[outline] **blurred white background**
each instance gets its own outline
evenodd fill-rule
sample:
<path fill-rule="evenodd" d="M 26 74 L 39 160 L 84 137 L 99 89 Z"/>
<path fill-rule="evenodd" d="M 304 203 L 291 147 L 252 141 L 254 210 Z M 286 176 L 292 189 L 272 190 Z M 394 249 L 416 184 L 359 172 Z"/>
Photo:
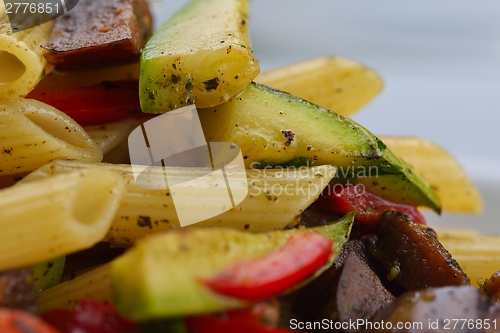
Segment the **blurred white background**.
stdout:
<path fill-rule="evenodd" d="M 352 118 L 376 134 L 411 135 L 428 138 L 446 149 L 459 159 L 478 186 L 485 199 L 487 210 L 480 216 L 459 216 L 445 214 L 441 218 L 428 213 L 429 224 L 433 226 L 449 225 L 479 228 L 485 231 L 500 234 L 500 219 L 496 210 L 500 202 L 500 144 L 496 136 L 500 131 L 500 0 L 472 1 L 468 0 L 412 1 L 380 0 L 375 1 L 363 0 L 253 0 L 250 25 L 254 51 L 263 71 L 320 55 L 341 55 L 361 62 L 376 70 L 385 80 L 384 93 Z M 157 26 L 188 1 L 160 0 L 154 7 Z"/>

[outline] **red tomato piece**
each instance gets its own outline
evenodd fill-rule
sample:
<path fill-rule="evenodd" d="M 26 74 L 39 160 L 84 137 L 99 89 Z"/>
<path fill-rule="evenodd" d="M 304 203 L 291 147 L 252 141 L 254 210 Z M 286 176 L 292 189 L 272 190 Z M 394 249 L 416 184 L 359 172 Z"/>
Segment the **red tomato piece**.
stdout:
<path fill-rule="evenodd" d="M 310 232 L 293 235 L 284 246 L 263 258 L 240 262 L 229 267 L 212 279 L 203 282 L 216 293 L 247 300 L 261 300 L 278 295 L 299 283 L 311 275 L 325 264 L 332 253 L 332 241 L 319 234 Z"/>
<path fill-rule="evenodd" d="M 65 333 L 131 333 L 138 332 L 137 325 L 119 316 L 116 311 L 114 306 L 109 304 L 105 304 L 92 300 L 82 300 L 75 309 L 74 311 L 66 310 L 52 310 L 47 312 L 42 315 L 43 319 L 54 326 L 58 328 Z"/>
<path fill-rule="evenodd" d="M 50 105 L 63 112 L 64 112 L 82 126 L 95 125 L 117 121 L 132 117 L 137 117 L 144 116 L 140 108 L 138 85 L 138 81 L 134 80 L 125 81 L 105 82 L 100 84 L 89 86 L 52 90 L 42 90 L 36 89 L 30 92 L 26 97 L 38 100 Z"/>
<path fill-rule="evenodd" d="M 74 313 L 75 312 L 71 310 L 61 309 L 57 309 L 46 312 L 42 316 L 42 318 L 53 326 L 58 328 L 59 329 L 63 332 L 65 332 L 69 329 L 68 324 L 69 326 L 71 320 Z"/>
<path fill-rule="evenodd" d="M 5 333 L 23 333 L 27 332 L 38 333 L 60 333 L 60 331 L 52 327 L 38 318 L 31 315 L 31 314 L 18 310 L 0 308 L 0 332 Z"/>
<path fill-rule="evenodd" d="M 394 203 L 383 199 L 367 191 L 364 188 L 355 186 L 352 184 L 330 184 L 323 192 L 318 199 L 318 203 L 323 209 L 342 214 L 346 214 L 352 211 L 356 211 L 355 218 L 356 222 L 370 229 L 374 229 L 380 220 L 384 212 L 391 210 L 405 214 L 414 222 L 426 225 L 425 219 L 416 207 L 408 205 Z"/>
<path fill-rule="evenodd" d="M 261 303 L 250 309 L 234 310 L 220 314 L 197 316 L 189 317 L 185 319 L 185 324 L 188 332 L 193 333 L 274 333 L 282 333 L 301 332 L 295 330 L 293 331 L 274 327 L 276 318 L 270 318 L 266 317 L 266 313 L 273 312 L 269 305 L 265 305 Z"/>

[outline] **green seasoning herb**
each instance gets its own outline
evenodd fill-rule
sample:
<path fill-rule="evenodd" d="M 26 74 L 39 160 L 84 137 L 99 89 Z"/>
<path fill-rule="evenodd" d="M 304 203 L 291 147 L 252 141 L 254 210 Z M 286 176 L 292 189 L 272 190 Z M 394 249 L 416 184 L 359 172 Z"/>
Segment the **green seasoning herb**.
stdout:
<path fill-rule="evenodd" d="M 151 229 L 152 229 L 151 218 L 148 216 L 139 216 L 137 220 L 137 225 L 140 227 L 148 227 Z"/>
<path fill-rule="evenodd" d="M 377 145 L 380 150 L 385 150 L 387 147 L 382 141 L 377 138 Z"/>
<path fill-rule="evenodd" d="M 205 89 L 208 91 L 217 89 L 217 88 L 219 85 L 219 80 L 217 77 L 210 80 L 204 81 Z"/>
<path fill-rule="evenodd" d="M 185 84 L 185 88 L 187 91 L 191 91 L 194 87 L 193 83 L 191 82 L 192 81 L 188 79 L 187 83 Z"/>
<path fill-rule="evenodd" d="M 403 167 L 400 166 L 395 164 L 390 164 L 392 165 L 381 165 L 378 170 L 378 174 L 381 175 L 401 174 L 403 174 Z"/>

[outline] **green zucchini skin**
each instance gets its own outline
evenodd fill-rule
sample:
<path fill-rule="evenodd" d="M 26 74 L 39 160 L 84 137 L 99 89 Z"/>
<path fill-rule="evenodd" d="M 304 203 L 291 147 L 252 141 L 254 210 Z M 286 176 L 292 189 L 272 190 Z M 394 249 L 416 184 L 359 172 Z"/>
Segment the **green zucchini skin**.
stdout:
<path fill-rule="evenodd" d="M 332 250 L 333 254 L 327 263 L 308 279 L 293 288 L 295 289 L 319 275 L 331 265 L 349 238 L 354 219 L 353 212 L 332 223 L 312 228 L 281 230 L 264 233 L 252 233 L 226 228 L 187 228 L 142 239 L 129 251 L 112 262 L 111 271 L 114 300 L 118 310 L 122 315 L 135 321 L 143 321 L 159 318 L 169 318 L 189 315 L 218 312 L 230 309 L 248 307 L 248 301 L 220 295 L 213 292 L 200 281 L 215 276 L 227 267 L 238 262 L 260 258 L 269 254 L 285 244 L 291 236 L 306 232 L 317 232 L 333 241 Z"/>
<path fill-rule="evenodd" d="M 248 27 L 249 0 L 192 0 L 163 24 L 147 43 L 142 52 L 139 88 L 141 107 L 145 113 L 163 113 L 194 103 L 199 107 L 211 107 L 225 102 L 239 93 L 256 77 L 260 70 L 258 62 L 254 57 L 251 49 Z"/>
<path fill-rule="evenodd" d="M 34 289 L 38 292 L 49 288 L 54 286 L 58 284 L 62 276 L 65 264 L 65 256 L 59 257 L 49 261 L 37 264 L 32 267 L 34 282 Z"/>
<path fill-rule="evenodd" d="M 338 169 L 335 181 L 342 182 L 348 181 L 362 185 L 369 191 L 385 199 L 395 202 L 409 204 L 415 206 L 426 206 L 438 212 L 442 211 L 439 196 L 424 179 L 413 171 L 404 161 L 391 152 L 384 143 L 362 126 L 350 119 L 294 96 L 253 82 L 237 97 L 222 105 L 200 110 L 199 113 L 207 142 L 233 142 L 241 148 L 247 167 L 253 167 L 263 160 L 270 165 L 281 165 L 295 158 L 302 157 L 313 160 L 315 165 L 335 165 Z"/>

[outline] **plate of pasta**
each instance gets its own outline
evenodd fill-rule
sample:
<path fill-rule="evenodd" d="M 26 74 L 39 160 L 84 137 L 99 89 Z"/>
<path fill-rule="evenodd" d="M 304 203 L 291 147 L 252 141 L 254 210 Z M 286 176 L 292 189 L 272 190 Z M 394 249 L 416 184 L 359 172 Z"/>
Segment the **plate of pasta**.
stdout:
<path fill-rule="evenodd" d="M 463 138 L 451 139 L 418 125 L 422 118 L 439 113 L 439 99 L 448 96 L 439 88 L 451 78 L 427 79 L 434 88 L 417 85 L 424 78 L 415 65 L 405 77 L 395 55 L 388 61 L 380 54 L 370 53 L 369 36 L 387 43 L 380 31 L 396 26 L 379 9 L 368 15 L 346 4 L 338 8 L 354 20 L 339 19 L 347 33 L 331 32 L 340 45 L 337 53 L 322 42 L 334 28 L 321 19 L 336 6 L 335 2 L 307 4 L 291 1 L 287 19 L 274 1 L 264 4 L 241 0 L 192 0 L 174 3 L 139 0 L 81 0 L 64 6 L 65 14 L 49 22 L 41 12 L 25 12 L 26 20 L 14 20 L 12 14 L 24 5 L 5 0 L 0 5 L 0 331 L 49 333 L 244 332 L 278 332 L 333 330 L 348 332 L 390 332 L 497 331 L 500 324 L 500 241 L 492 210 L 499 196 L 494 155 L 483 160 L 462 150 Z M 417 88 L 411 95 L 430 94 L 427 109 L 415 120 L 419 104 L 408 109 L 408 122 L 399 107 L 408 100 L 407 87 Z M 354 46 L 351 60 L 346 41 L 351 36 L 368 45 L 365 58 Z M 315 18 L 297 24 L 296 19 L 309 13 Z M 399 45 L 413 34 L 393 36 Z M 322 32 L 309 39 L 311 28 Z M 281 21 L 281 31 L 271 29 Z M 288 37 L 275 37 L 285 31 Z"/>

